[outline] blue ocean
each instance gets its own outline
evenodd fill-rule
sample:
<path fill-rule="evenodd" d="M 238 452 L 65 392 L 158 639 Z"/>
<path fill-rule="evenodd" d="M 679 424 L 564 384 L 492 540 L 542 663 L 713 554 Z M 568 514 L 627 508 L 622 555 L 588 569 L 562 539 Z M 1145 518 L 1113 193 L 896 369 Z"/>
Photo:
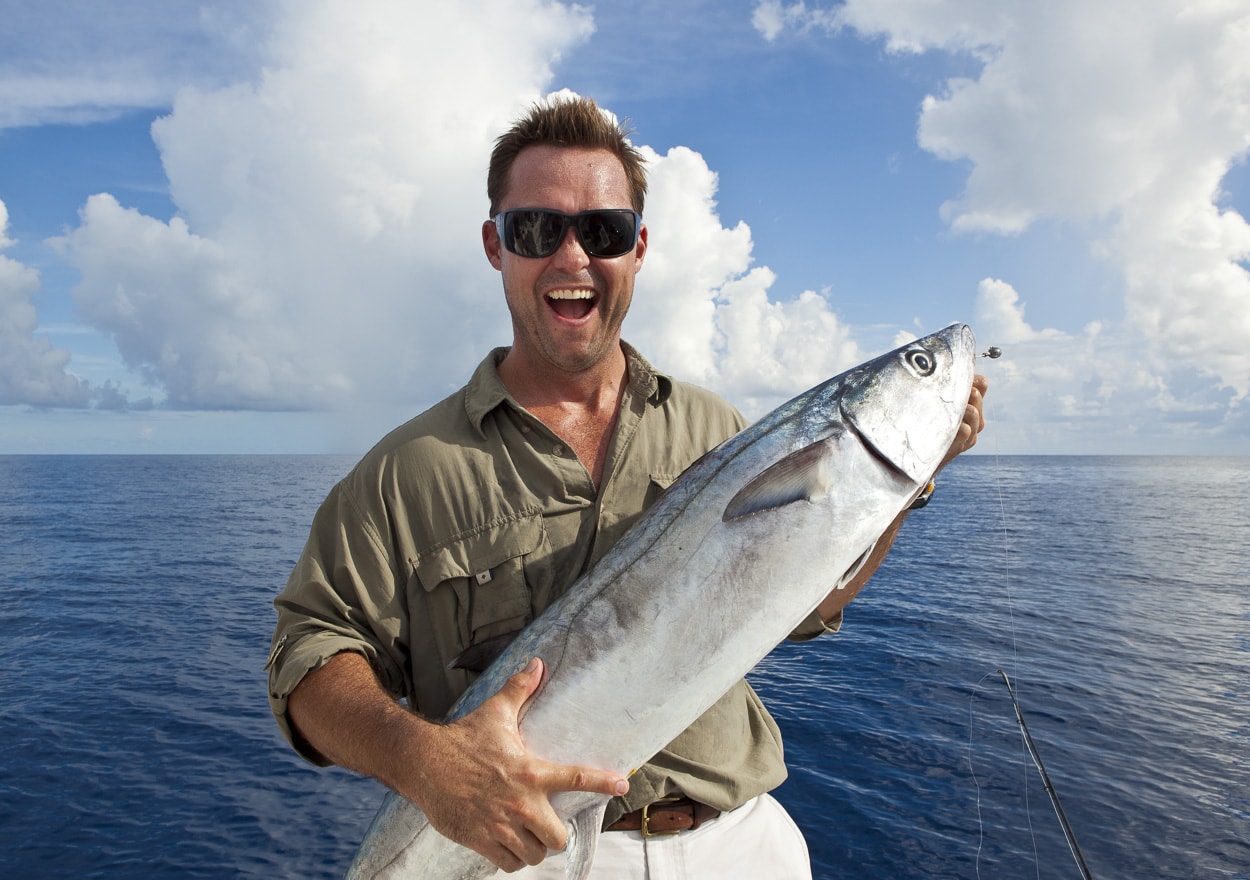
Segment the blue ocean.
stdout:
<path fill-rule="evenodd" d="M 1006 673 L 1084 859 L 1095 878 L 1250 878 L 1250 458 L 975 456 L 948 467 L 928 508 L 912 516 L 887 564 L 850 609 L 840 635 L 776 650 L 751 676 L 784 730 L 791 776 L 777 794 L 806 832 L 817 878 L 1067 878 L 1080 876 L 1054 809 L 1026 747 L 1001 675 Z M 0 457 L 0 872 L 4 878 L 328 878 L 341 876 L 382 796 L 376 782 L 303 764 L 282 742 L 268 714 L 263 667 L 274 618 L 271 603 L 301 549 L 315 506 L 354 460 L 342 457 L 97 457 Z"/>

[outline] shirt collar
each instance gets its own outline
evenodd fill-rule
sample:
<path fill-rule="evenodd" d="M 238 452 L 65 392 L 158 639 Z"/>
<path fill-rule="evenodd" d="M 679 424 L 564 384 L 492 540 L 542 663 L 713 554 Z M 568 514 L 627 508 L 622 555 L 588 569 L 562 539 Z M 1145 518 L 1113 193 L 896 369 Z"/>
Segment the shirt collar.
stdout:
<path fill-rule="evenodd" d="M 509 351 L 509 347 L 499 347 L 490 352 L 477 367 L 465 389 L 465 408 L 470 422 L 477 431 L 482 432 L 482 425 L 487 415 L 500 405 L 506 403 L 516 408 L 521 409 L 509 393 L 498 375 L 497 366 Z M 661 406 L 671 394 L 673 382 L 670 377 L 655 370 L 643 356 L 628 343 L 622 340 L 621 345 L 626 358 L 629 377 L 628 393 L 640 396 L 653 406 Z"/>

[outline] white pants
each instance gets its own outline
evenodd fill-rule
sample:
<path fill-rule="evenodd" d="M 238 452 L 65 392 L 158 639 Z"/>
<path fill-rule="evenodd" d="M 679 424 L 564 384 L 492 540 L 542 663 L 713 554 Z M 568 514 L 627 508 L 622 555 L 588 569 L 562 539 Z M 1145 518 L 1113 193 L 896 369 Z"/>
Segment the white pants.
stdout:
<path fill-rule="evenodd" d="M 791 817 L 775 799 L 765 793 L 689 832 L 645 838 L 637 831 L 613 831 L 600 834 L 589 880 L 777 880 L 812 880 L 807 844 Z M 565 880 L 565 855 L 557 852 L 537 866 L 525 868 L 508 876 L 522 880 Z"/>

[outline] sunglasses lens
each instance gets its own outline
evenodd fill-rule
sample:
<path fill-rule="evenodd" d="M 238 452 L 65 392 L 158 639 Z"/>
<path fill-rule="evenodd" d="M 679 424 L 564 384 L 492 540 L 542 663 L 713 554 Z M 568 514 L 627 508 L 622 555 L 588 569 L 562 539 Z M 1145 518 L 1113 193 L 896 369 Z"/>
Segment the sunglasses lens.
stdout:
<path fill-rule="evenodd" d="M 564 216 L 558 213 L 540 210 L 515 210 L 502 213 L 503 222 L 501 230 L 504 246 L 510 251 L 524 257 L 535 258 L 550 256 L 557 249 L 562 239 L 566 224 Z"/>
<path fill-rule="evenodd" d="M 638 217 L 632 211 L 617 209 L 585 212 L 577 215 L 566 215 L 559 212 L 537 209 L 519 209 L 502 212 L 496 221 L 505 248 L 520 256 L 530 258 L 544 258 L 554 253 L 563 242 L 569 221 L 574 223 L 583 248 L 589 256 L 604 258 L 620 256 L 630 251 L 638 239 Z"/>
<path fill-rule="evenodd" d="M 637 218 L 631 211 L 607 210 L 584 213 L 578 217 L 578 232 L 583 246 L 589 256 L 602 257 L 615 257 L 625 254 L 633 248 L 637 239 Z"/>

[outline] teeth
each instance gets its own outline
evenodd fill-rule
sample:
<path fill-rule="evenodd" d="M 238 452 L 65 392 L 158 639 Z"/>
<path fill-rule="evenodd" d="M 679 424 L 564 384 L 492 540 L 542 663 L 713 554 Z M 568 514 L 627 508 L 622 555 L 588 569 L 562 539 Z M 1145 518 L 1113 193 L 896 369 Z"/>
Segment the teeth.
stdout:
<path fill-rule="evenodd" d="M 594 295 L 594 291 L 581 289 L 560 289 L 549 291 L 546 296 L 555 300 L 565 300 L 592 299 Z"/>

